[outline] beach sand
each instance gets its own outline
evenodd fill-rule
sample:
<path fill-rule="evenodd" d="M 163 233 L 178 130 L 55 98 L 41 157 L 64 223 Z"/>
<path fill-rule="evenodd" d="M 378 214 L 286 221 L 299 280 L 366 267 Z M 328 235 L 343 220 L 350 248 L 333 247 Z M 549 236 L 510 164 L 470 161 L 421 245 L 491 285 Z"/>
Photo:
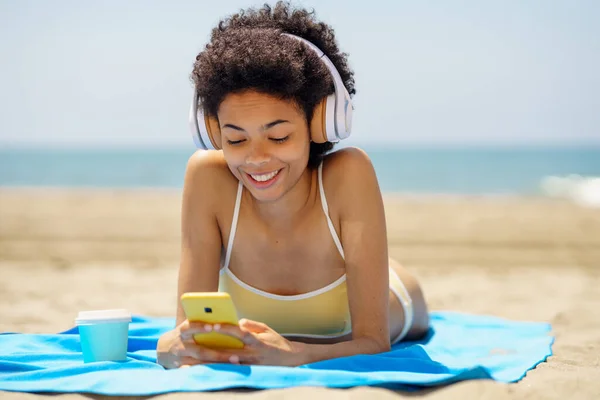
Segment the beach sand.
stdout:
<path fill-rule="evenodd" d="M 426 399 L 466 398 L 489 399 L 527 398 L 544 399 L 600 399 L 600 210 L 586 209 L 558 200 L 539 198 L 456 196 L 405 196 L 387 195 L 385 199 L 390 255 L 399 260 L 420 278 L 430 309 L 484 313 L 517 320 L 550 322 L 556 337 L 552 356 L 516 384 L 503 384 L 491 381 L 469 381 L 419 392 L 415 394 L 374 388 L 356 388 L 341 390 L 311 388 L 259 391 L 237 391 L 163 395 L 161 399 L 221 398 L 266 399 L 321 399 L 422 397 Z M 0 330 L 33 333 L 54 333 L 71 327 L 77 311 L 87 309 L 127 308 L 136 313 L 159 316 L 173 316 L 176 303 L 176 281 L 179 252 L 180 191 L 126 190 L 4 189 L 0 193 Z M 38 395 L 1 392 L 0 397 L 11 399 L 82 399 L 101 396 L 67 395 Z"/>

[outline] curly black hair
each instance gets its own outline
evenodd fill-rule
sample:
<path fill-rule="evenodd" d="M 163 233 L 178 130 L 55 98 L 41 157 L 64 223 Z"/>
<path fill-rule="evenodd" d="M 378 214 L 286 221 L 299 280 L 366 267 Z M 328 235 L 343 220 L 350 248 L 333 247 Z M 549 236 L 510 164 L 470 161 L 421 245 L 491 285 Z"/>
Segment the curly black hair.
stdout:
<path fill-rule="evenodd" d="M 350 95 L 355 95 L 353 71 L 349 67 L 346 53 L 340 52 L 336 43 L 333 29 L 325 23 L 317 21 L 314 10 L 294 9 L 289 2 L 279 1 L 273 8 L 266 4 L 260 9 L 250 8 L 222 19 L 212 31 L 210 41 L 196 59 L 191 77 L 197 89 L 200 101 L 208 115 L 216 116 L 219 105 L 228 94 L 251 89 L 281 98 L 294 100 L 304 112 L 309 127 L 315 105 L 326 96 L 334 92 L 333 80 L 326 67 L 316 54 L 298 41 L 280 34 L 287 33 L 299 36 L 313 43 L 328 56 L 338 71 Z M 311 142 L 308 168 L 314 168 L 319 164 L 325 154 L 333 148 L 333 144 L 328 142 L 320 144 Z"/>

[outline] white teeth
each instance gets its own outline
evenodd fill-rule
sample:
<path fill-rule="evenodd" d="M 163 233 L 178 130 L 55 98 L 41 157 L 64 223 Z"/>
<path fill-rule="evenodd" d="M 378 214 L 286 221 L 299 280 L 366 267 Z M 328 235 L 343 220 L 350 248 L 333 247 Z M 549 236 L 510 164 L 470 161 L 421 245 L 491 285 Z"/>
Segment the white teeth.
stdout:
<path fill-rule="evenodd" d="M 267 174 L 259 175 L 250 174 L 251 176 L 254 180 L 262 182 L 270 180 L 278 174 L 279 170 L 272 172 Z"/>

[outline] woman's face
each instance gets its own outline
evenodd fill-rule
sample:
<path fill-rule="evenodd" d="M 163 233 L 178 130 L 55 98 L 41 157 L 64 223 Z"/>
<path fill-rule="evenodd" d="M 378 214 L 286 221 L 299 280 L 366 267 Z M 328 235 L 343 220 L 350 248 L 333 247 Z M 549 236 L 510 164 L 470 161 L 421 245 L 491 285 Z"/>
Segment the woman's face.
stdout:
<path fill-rule="evenodd" d="M 228 95 L 220 105 L 218 112 L 223 152 L 230 169 L 237 178 L 242 181 L 255 198 L 260 201 L 274 201 L 280 198 L 296 184 L 307 168 L 310 147 L 309 132 L 304 112 L 292 101 L 279 99 L 273 96 L 253 91 L 247 91 Z"/>

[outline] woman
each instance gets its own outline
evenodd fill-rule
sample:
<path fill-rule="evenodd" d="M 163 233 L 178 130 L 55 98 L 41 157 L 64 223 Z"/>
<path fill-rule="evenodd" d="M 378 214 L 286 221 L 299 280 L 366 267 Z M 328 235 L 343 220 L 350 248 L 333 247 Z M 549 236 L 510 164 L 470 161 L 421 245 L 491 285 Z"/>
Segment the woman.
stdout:
<path fill-rule="evenodd" d="M 210 44 L 196 58 L 193 75 L 200 106 L 193 105 L 192 114 L 199 112 L 197 142 L 200 147 L 222 149 L 196 152 L 188 162 L 184 185 L 182 211 L 182 249 L 178 293 L 224 291 L 230 294 L 241 318 L 238 326 L 190 323 L 178 305 L 176 328 L 160 337 L 157 348 L 158 362 L 166 368 L 217 362 L 293 366 L 342 356 L 384 352 L 400 340 L 420 338 L 428 329 L 428 314 L 423 295 L 414 277 L 388 256 L 384 208 L 375 172 L 366 153 L 354 147 L 331 152 L 334 142 L 349 135 L 352 106 L 348 99 L 355 93 L 353 74 L 335 41 L 333 30 L 306 11 L 280 2 L 274 8 L 250 9 L 222 20 L 212 33 Z M 213 330 L 237 337 L 246 344 L 243 350 L 214 350 L 195 345 L 192 335 Z"/>

